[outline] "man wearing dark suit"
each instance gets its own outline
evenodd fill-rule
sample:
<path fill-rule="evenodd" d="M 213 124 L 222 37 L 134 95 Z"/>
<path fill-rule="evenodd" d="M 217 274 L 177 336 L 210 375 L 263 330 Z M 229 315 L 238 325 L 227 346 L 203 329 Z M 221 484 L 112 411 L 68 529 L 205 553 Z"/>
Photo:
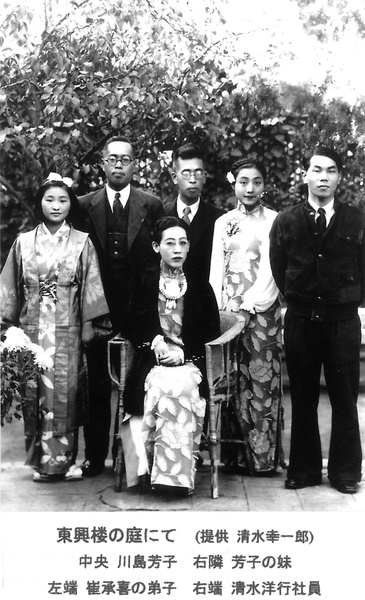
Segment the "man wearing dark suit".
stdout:
<path fill-rule="evenodd" d="M 297 489 L 320 484 L 322 479 L 322 455 L 317 413 L 320 391 L 320 377 L 322 365 L 332 410 L 332 427 L 327 471 L 330 484 L 341 493 L 355 494 L 361 477 L 362 456 L 357 407 L 361 329 L 358 308 L 364 298 L 365 286 L 365 245 L 363 216 L 358 209 L 335 198 L 335 192 L 341 176 L 342 165 L 339 155 L 330 148 L 318 146 L 304 164 L 304 180 L 308 186 L 308 200 L 278 214 L 271 230 L 270 259 L 274 278 L 288 305 L 285 317 L 284 337 L 292 404 L 291 442 L 288 475 L 285 485 L 287 489 Z"/>
<path fill-rule="evenodd" d="M 194 144 L 188 143 L 176 149 L 173 155 L 173 166 L 172 179 L 177 186 L 179 194 L 176 200 L 165 207 L 166 215 L 179 217 L 188 223 L 190 228 L 190 249 L 184 267 L 184 272 L 196 282 L 209 280 L 210 264 L 214 226 L 216 219 L 223 214 L 223 210 L 202 200 L 201 194 L 206 178 L 203 159 L 200 151 Z"/>
<path fill-rule="evenodd" d="M 97 252 L 104 289 L 109 308 L 114 333 L 122 332 L 128 320 L 133 283 L 147 268 L 156 263 L 156 255 L 152 248 L 151 232 L 157 220 L 163 216 L 163 209 L 161 201 L 153 195 L 132 187 L 130 183 L 133 175 L 135 160 L 133 148 L 130 141 L 122 136 L 115 136 L 108 140 L 103 150 L 103 168 L 106 178 L 106 184 L 104 188 L 80 197 L 81 223 L 77 226 L 88 232 Z M 108 454 L 111 413 L 110 405 L 111 385 L 107 367 L 107 349 L 105 340 L 96 340 L 89 348 L 87 355 L 89 378 L 89 419 L 84 428 L 85 446 L 85 461 L 83 467 L 83 476 L 95 476 L 103 470 L 105 461 Z"/>

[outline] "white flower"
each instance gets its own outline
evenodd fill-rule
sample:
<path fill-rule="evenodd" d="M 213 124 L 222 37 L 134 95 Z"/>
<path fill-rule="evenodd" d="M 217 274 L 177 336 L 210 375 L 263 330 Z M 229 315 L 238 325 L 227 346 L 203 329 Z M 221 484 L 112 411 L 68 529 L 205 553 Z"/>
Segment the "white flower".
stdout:
<path fill-rule="evenodd" d="M 44 370 L 48 370 L 52 369 L 53 365 L 53 361 L 51 357 L 46 353 L 44 349 L 36 344 L 32 343 L 28 346 L 34 356 L 34 361 L 36 365 L 40 368 Z"/>
<path fill-rule="evenodd" d="M 5 335 L 5 341 L 1 342 L 0 349 L 2 353 L 5 349 L 11 352 L 15 352 L 21 350 L 28 350 L 33 354 L 34 362 L 38 368 L 46 370 L 53 368 L 53 360 L 45 351 L 42 347 L 32 342 L 22 329 L 12 326 L 7 331 Z"/>
<path fill-rule="evenodd" d="M 54 172 L 50 172 L 47 178 L 47 180 L 54 181 L 62 181 L 62 176 L 59 174 Z"/>
<path fill-rule="evenodd" d="M 225 229 L 227 236 L 231 237 L 232 236 L 238 232 L 240 227 L 240 222 L 239 218 L 235 217 L 237 218 L 232 218 L 231 220 L 227 221 Z"/>
<path fill-rule="evenodd" d="M 68 187 L 72 187 L 73 183 L 72 179 L 68 177 L 63 177 L 59 174 L 57 173 L 51 172 L 46 179 L 46 181 L 61 181 Z"/>
<path fill-rule="evenodd" d="M 5 335 L 5 340 L 3 344 L 3 349 L 7 349 L 11 351 L 14 350 L 26 349 L 31 342 L 29 337 L 25 334 L 23 330 L 12 325 L 7 331 Z"/>
<path fill-rule="evenodd" d="M 230 172 L 228 172 L 226 176 L 227 179 L 231 184 L 235 182 L 235 178 L 233 174 Z"/>
<path fill-rule="evenodd" d="M 66 186 L 71 188 L 73 184 L 73 180 L 72 179 L 68 177 L 64 177 L 62 180 L 65 184 Z"/>

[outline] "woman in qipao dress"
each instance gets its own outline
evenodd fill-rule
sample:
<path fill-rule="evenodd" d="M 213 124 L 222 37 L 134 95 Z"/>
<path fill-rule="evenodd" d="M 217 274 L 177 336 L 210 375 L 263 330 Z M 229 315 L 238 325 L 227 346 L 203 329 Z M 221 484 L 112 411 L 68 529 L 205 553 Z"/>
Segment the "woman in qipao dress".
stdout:
<path fill-rule="evenodd" d="M 161 257 L 160 266 L 149 269 L 143 277 L 134 299 L 134 314 L 129 338 L 135 347 L 135 358 L 132 370 L 127 380 L 124 395 L 124 405 L 126 412 L 122 430 L 122 440 L 125 457 L 128 486 L 137 485 L 139 476 L 148 470 L 152 487 L 156 489 L 176 489 L 189 493 L 193 491 L 197 459 L 205 412 L 208 389 L 205 371 L 205 343 L 219 336 L 219 316 L 214 294 L 209 284 L 202 282 L 198 290 L 185 275 L 182 268 L 189 248 L 188 225 L 173 216 L 162 218 L 157 222 L 153 236 L 153 248 Z M 133 463 L 133 444 L 128 444 L 128 430 L 139 454 L 133 474 L 131 467 Z M 136 431 L 138 421 L 146 455 L 143 460 L 143 452 L 138 446 L 138 436 Z"/>
<path fill-rule="evenodd" d="M 23 407 L 27 456 L 26 463 L 34 468 L 34 481 L 48 481 L 61 478 L 68 480 L 80 479 L 82 475 L 81 469 L 75 465 L 78 437 L 78 428 L 82 423 L 82 394 L 85 390 L 85 380 L 82 390 L 79 384 L 79 375 L 86 372 L 82 365 L 82 344 L 88 345 L 94 337 L 93 321 L 108 313 L 108 307 L 105 299 L 95 250 L 87 234 L 76 230 L 67 222 L 77 215 L 78 207 L 77 198 L 71 187 L 72 181 L 52 172 L 41 186 L 36 197 L 36 212 L 42 222 L 36 229 L 18 236 L 12 247 L 1 275 L 1 306 L 3 327 L 14 325 L 21 327 L 33 342 L 42 346 L 51 360 L 52 367 L 39 375 L 37 388 L 27 386 L 25 403 Z"/>
<path fill-rule="evenodd" d="M 237 207 L 222 216 L 216 221 L 213 242 L 210 277 L 210 282 L 215 293 L 219 309 L 238 313 L 245 317 L 246 325 L 242 335 L 242 361 L 240 365 L 241 393 L 239 405 L 241 414 L 237 416 L 234 406 L 230 406 L 222 423 L 235 437 L 248 440 L 251 467 L 256 475 L 272 474 L 276 468 L 280 452 L 281 396 L 281 311 L 278 299 L 278 289 L 272 276 L 269 260 L 269 232 L 277 213 L 261 204 L 260 198 L 264 191 L 266 172 L 262 164 L 254 161 L 241 160 L 234 163 L 230 174 L 237 201 Z M 222 459 L 227 465 L 248 467 L 239 450 L 225 445 L 222 449 Z"/>

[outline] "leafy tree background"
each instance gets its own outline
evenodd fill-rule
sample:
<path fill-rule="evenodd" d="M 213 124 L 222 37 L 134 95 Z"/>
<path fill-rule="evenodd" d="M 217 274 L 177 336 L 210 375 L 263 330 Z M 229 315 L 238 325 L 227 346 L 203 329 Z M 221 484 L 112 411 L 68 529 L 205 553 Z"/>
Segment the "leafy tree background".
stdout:
<path fill-rule="evenodd" d="M 9 0 L 4 3 L 0 31 L 0 187 L 2 214 L 2 262 L 16 234 L 34 227 L 33 198 L 37 187 L 51 170 L 73 178 L 76 193 L 82 194 L 101 185 L 100 148 L 109 136 L 120 133 L 130 136 L 138 150 L 138 162 L 133 184 L 153 191 L 165 202 L 173 198 L 175 192 L 170 175 L 171 149 L 187 140 L 196 142 L 203 150 L 209 175 L 205 192 L 210 201 L 229 208 L 234 202 L 226 174 L 234 160 L 242 156 L 263 158 L 270 172 L 265 200 L 268 205 L 279 210 L 303 198 L 300 170 L 301 158 L 308 148 L 320 142 L 334 145 L 344 158 L 346 166 L 340 193 L 342 199 L 364 206 L 365 90 L 359 71 L 365 48 L 365 6 L 362 0 L 257 0 L 254 4 L 248 0 L 62 0 L 40 0 L 21 4 Z"/>

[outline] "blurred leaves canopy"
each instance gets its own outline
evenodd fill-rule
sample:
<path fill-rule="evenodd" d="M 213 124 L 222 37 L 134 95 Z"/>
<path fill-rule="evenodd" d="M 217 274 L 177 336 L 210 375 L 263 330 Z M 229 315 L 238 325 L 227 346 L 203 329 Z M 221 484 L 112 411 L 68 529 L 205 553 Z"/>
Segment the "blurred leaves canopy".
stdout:
<path fill-rule="evenodd" d="M 319 142 L 335 146 L 345 160 L 346 166 L 341 193 L 343 199 L 360 204 L 364 202 L 363 179 L 364 172 L 365 106 L 364 81 L 359 75 L 359 62 L 365 51 L 365 3 L 361 0 L 258 0 L 254 3 L 244 0 L 62 0 L 40 0 L 23 4 L 9 0 L 4 2 L 4 14 L 0 28 L 0 195 L 2 210 L 2 245 L 3 259 L 17 233 L 34 227 L 33 198 L 40 183 L 51 170 L 73 178 L 75 190 L 79 195 L 102 185 L 103 175 L 100 165 L 100 148 L 111 135 L 120 133 L 131 137 L 137 150 L 138 161 L 133 184 L 153 191 L 166 202 L 175 196 L 170 174 L 171 149 L 188 140 L 195 142 L 203 150 L 209 175 L 204 194 L 211 202 L 230 208 L 234 201 L 226 175 L 233 161 L 242 156 L 259 157 L 266 163 L 269 173 L 265 200 L 269 206 L 279 210 L 303 198 L 305 193 L 300 174 L 301 158 L 306 150 Z"/>

